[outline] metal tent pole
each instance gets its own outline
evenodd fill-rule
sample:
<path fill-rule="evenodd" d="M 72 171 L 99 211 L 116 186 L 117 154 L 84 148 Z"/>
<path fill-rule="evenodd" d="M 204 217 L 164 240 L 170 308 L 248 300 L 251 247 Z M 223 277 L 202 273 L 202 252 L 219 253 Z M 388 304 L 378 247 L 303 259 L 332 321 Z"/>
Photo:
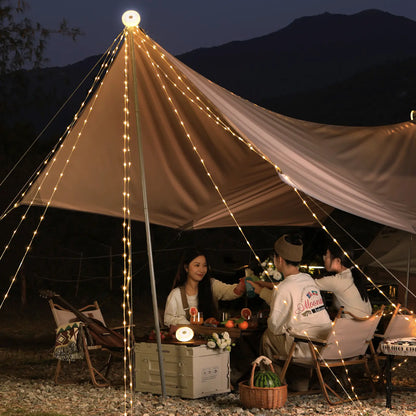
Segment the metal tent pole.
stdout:
<path fill-rule="evenodd" d="M 412 239 L 412 234 L 409 234 L 410 238 L 409 240 L 408 259 L 407 269 L 406 282 L 406 288 L 404 301 L 404 305 L 407 309 L 408 303 L 408 296 L 410 280 L 410 269 L 411 259 Z"/>
<path fill-rule="evenodd" d="M 129 47 L 131 51 L 134 87 L 135 109 L 135 114 L 137 133 L 140 164 L 143 200 L 145 223 L 147 246 L 151 288 L 154 319 L 157 344 L 160 374 L 162 397 L 166 398 L 166 389 L 161 340 L 158 307 L 157 300 L 152 249 L 148 206 L 144 162 L 139 113 L 136 68 L 134 50 L 133 28 L 128 28 L 129 42 Z"/>

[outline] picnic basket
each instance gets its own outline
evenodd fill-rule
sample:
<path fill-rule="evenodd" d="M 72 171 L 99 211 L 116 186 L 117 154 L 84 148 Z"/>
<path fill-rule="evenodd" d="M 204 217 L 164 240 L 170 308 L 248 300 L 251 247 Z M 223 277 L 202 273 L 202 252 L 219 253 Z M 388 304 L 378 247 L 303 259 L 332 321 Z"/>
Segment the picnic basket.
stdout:
<path fill-rule="evenodd" d="M 256 368 L 263 361 L 269 366 L 271 371 L 275 372 L 271 360 L 264 356 L 259 356 L 252 364 L 252 368 L 250 380 L 240 382 L 239 385 L 240 400 L 243 406 L 247 408 L 257 408 L 270 409 L 283 407 L 287 399 L 287 384 L 276 387 L 254 387 L 254 376 Z"/>

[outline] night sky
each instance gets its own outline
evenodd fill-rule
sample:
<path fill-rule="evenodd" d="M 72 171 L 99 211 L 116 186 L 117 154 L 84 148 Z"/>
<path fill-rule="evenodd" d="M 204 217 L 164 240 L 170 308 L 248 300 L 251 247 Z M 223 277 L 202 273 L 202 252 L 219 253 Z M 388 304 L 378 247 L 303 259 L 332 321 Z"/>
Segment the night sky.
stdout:
<path fill-rule="evenodd" d="M 138 11 L 142 19 L 140 26 L 156 41 L 171 53 L 177 54 L 201 47 L 217 46 L 235 40 L 246 40 L 276 31 L 288 25 L 296 18 L 320 14 L 325 12 L 345 14 L 353 14 L 366 9 L 374 8 L 416 20 L 416 0 L 256 0 L 101 0 L 73 0 L 67 1 L 45 0 L 28 0 L 30 8 L 28 15 L 33 19 L 50 28 L 57 27 L 64 17 L 70 26 L 78 27 L 85 33 L 76 43 L 61 37 L 56 37 L 50 40 L 47 55 L 49 62 L 47 66 L 57 66 L 71 64 L 90 56 L 103 53 L 123 27 L 121 17 L 124 11 L 131 9 Z"/>

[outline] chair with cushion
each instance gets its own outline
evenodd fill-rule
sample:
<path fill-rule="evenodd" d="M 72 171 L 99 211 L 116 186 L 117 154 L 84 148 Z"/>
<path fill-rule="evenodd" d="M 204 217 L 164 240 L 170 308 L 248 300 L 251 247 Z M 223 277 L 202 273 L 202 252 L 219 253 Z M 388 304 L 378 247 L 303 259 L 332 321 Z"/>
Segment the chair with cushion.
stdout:
<path fill-rule="evenodd" d="M 349 367 L 356 366 L 360 371 L 361 380 L 364 375 L 368 377 L 372 393 L 375 394 L 375 387 L 370 374 L 366 352 L 371 342 L 383 312 L 384 307 L 368 318 L 358 318 L 347 312 L 343 314 L 350 314 L 351 318 L 341 317 L 344 308 L 341 308 L 326 339 L 319 339 L 303 334 L 291 334 L 295 339 L 281 373 L 281 378 L 284 379 L 290 364 L 309 368 L 315 371 L 319 382 L 320 390 L 307 390 L 301 394 L 309 394 L 321 391 L 329 404 L 333 405 L 358 399 L 352 389 Z M 297 358 L 294 354 L 297 343 L 305 343 L 309 345 L 310 357 Z M 336 367 L 342 367 L 341 378 L 344 373 L 348 386 L 341 382 L 334 372 Z M 323 373 L 323 369 L 327 372 L 330 374 Z"/>
<path fill-rule="evenodd" d="M 399 304 L 398 303 L 383 333 L 374 335 L 382 341 L 398 338 L 405 338 L 416 337 L 416 314 Z M 372 353 L 378 373 L 381 379 L 384 371 L 380 366 L 380 362 L 386 358 L 380 349 L 381 341 L 377 349 L 377 350 L 372 349 Z"/>
<path fill-rule="evenodd" d="M 87 319 L 91 318 L 101 325 L 105 330 L 106 324 L 97 301 L 80 309 L 77 317 L 75 313 L 61 305 L 58 301 L 49 298 L 49 303 L 57 328 L 57 334 L 54 355 L 58 360 L 54 379 L 57 384 L 62 368 L 62 362 L 65 361 L 71 362 L 77 359 L 85 359 L 91 380 L 94 385 L 98 387 L 104 387 L 109 385 L 108 375 L 112 362 L 114 354 L 120 355 L 123 350 L 122 341 L 119 346 L 110 345 L 110 346 L 97 342 L 97 337 L 90 331 L 88 323 L 80 319 L 79 312 L 81 312 Z M 110 328 L 107 333 L 111 334 L 109 331 L 113 332 Z"/>

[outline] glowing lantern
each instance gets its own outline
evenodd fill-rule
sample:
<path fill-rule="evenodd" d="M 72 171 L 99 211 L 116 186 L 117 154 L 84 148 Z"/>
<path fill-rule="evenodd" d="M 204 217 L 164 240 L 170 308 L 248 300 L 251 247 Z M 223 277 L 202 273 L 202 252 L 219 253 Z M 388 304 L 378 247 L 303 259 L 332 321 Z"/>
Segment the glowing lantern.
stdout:
<path fill-rule="evenodd" d="M 194 332 L 191 328 L 187 327 L 181 327 L 177 329 L 175 335 L 177 340 L 182 342 L 186 342 L 191 340 L 193 338 L 194 334 Z"/>
<path fill-rule="evenodd" d="M 129 10 L 125 12 L 124 12 L 122 16 L 122 20 L 123 24 L 127 27 L 136 27 L 139 25 L 141 18 L 139 13 L 133 10 Z"/>

